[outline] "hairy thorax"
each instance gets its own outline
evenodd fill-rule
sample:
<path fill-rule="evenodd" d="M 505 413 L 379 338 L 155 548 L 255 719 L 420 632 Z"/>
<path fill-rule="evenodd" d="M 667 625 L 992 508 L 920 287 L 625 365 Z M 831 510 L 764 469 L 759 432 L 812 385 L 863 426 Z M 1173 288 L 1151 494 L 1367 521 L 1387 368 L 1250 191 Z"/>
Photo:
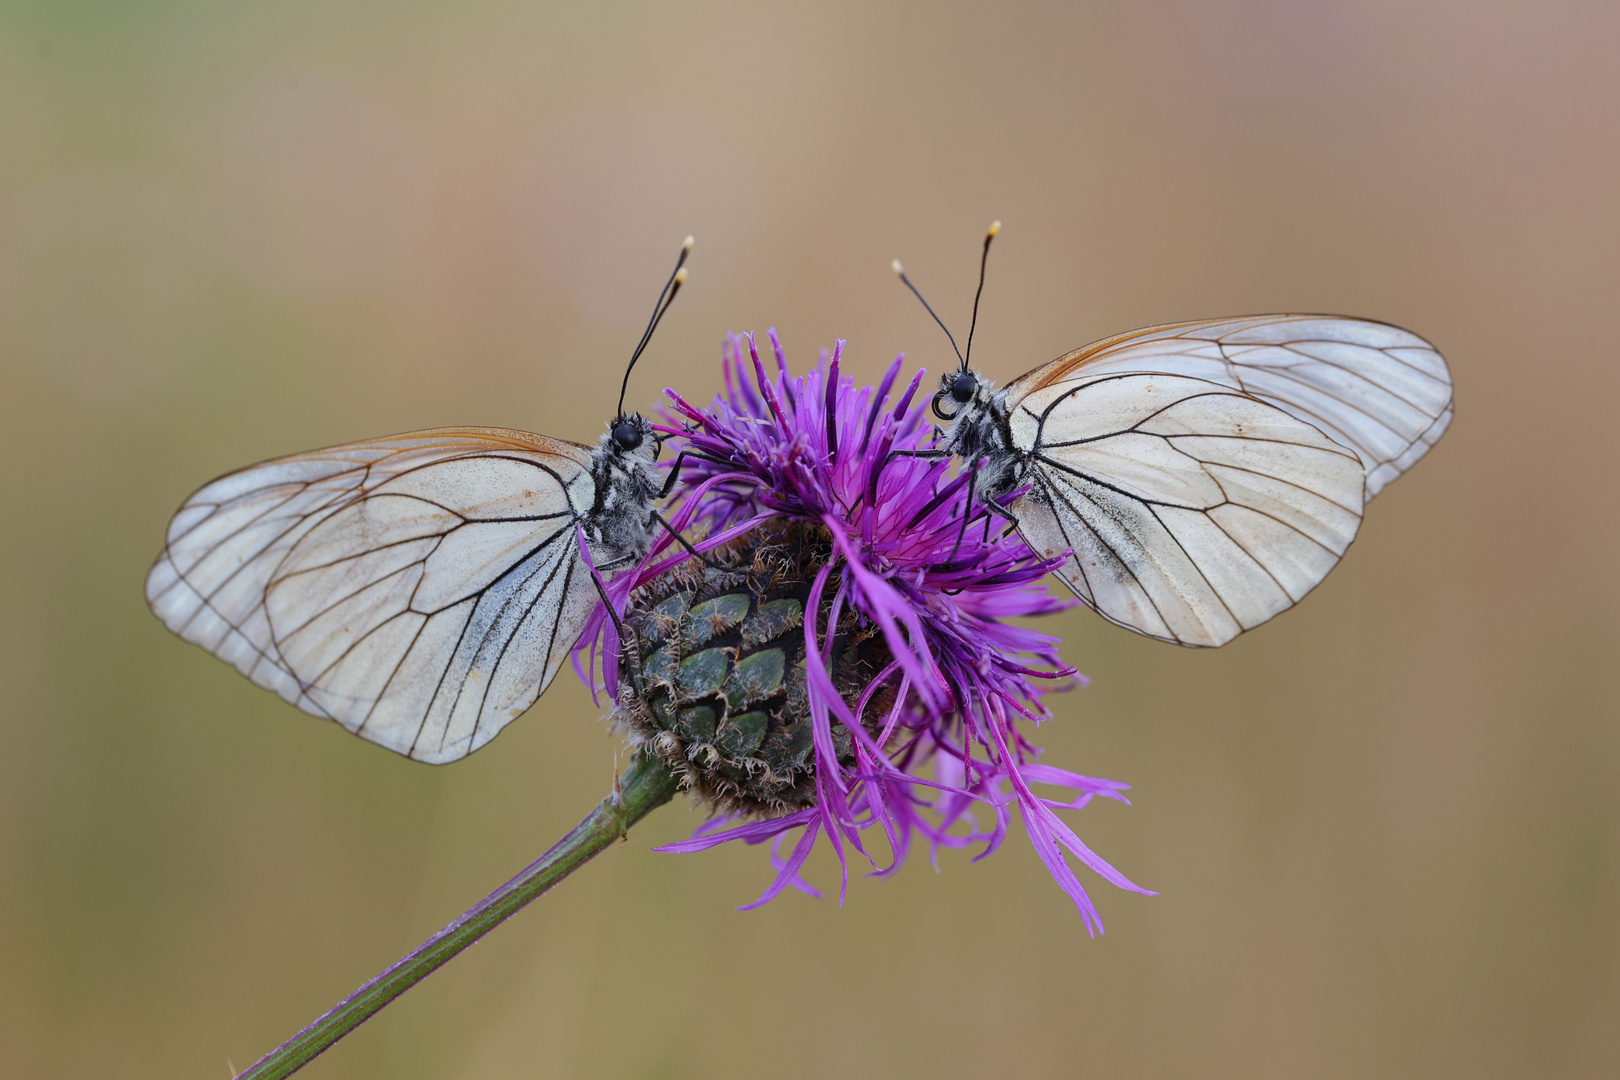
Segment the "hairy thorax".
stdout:
<path fill-rule="evenodd" d="M 978 468 L 973 490 L 977 499 L 997 499 L 1021 485 L 1025 466 L 1025 455 L 1013 445 L 1005 390 L 997 390 L 987 381 L 981 380 L 973 399 L 961 407 L 946 428 L 944 448 L 967 464 Z"/>
<path fill-rule="evenodd" d="M 626 450 L 616 444 L 610 435 L 603 436 L 591 459 L 591 470 L 595 488 L 595 504 L 585 517 L 587 538 L 598 566 L 638 561 L 650 547 L 652 535 L 652 503 L 662 485 L 654 457 L 656 445 L 649 425 L 646 438 L 634 449 Z"/>

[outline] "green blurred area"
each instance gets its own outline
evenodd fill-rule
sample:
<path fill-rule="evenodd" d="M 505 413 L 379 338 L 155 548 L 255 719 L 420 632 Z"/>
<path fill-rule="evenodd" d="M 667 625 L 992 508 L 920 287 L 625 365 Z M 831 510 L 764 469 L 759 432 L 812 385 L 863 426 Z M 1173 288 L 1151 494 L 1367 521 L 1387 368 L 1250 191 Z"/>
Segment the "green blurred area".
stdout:
<path fill-rule="evenodd" d="M 1047 761 L 1134 784 L 1134 808 L 1098 805 L 1072 818 L 1089 844 L 1160 897 L 1124 895 L 1089 877 L 1110 932 L 1094 942 L 1019 834 L 985 863 L 950 852 L 885 881 L 853 880 L 845 907 L 795 894 L 741 915 L 772 875 L 760 849 L 654 855 L 701 819 L 678 803 L 310 1067 L 309 1077 L 817 1077 L 821 1076 L 1590 1077 L 1620 1073 L 1620 710 L 1616 708 L 1615 303 L 1620 276 L 1620 11 L 1613 4 L 1146 2 L 1128 5 L 300 3 L 12 3 L 0 8 L 0 569 L 0 1074 L 19 1077 L 228 1077 L 529 862 L 608 790 L 617 748 L 585 691 L 566 677 L 490 748 L 444 769 L 414 764 L 302 715 L 166 631 L 145 611 L 141 583 L 175 506 L 212 475 L 271 455 L 425 426 L 495 423 L 590 441 L 611 409 L 621 367 L 680 238 L 697 234 L 691 281 L 631 383 L 632 402 L 713 393 L 722 332 L 777 327 L 798 365 L 847 336 L 846 370 L 873 380 L 895 352 L 938 370 L 946 343 L 887 269 L 896 254 L 950 322 L 965 319 L 983 226 L 1003 220 L 974 353 L 1001 380 L 1097 337 L 1153 322 L 1263 311 L 1338 311 L 1398 322 L 1439 344 L 1458 381 L 1458 421 L 1433 455 L 1376 501 L 1347 560 L 1300 609 L 1216 652 L 1179 651 L 1113 629 L 1082 610 L 1048 622 L 1094 684 L 1057 701 Z M 836 892 L 836 864 L 820 858 L 809 877 Z"/>

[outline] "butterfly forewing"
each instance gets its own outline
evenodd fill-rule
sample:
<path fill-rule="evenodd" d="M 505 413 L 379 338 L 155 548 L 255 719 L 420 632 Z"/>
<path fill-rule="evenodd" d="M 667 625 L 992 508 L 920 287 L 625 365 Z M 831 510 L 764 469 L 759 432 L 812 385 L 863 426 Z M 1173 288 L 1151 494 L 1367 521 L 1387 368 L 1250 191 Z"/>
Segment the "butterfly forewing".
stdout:
<path fill-rule="evenodd" d="M 173 517 L 167 543 L 146 582 L 149 604 L 166 625 L 300 708 L 415 759 L 436 763 L 458 759 L 485 743 L 536 699 L 559 670 L 597 596 L 579 554 L 575 521 L 593 505 L 589 449 L 572 443 L 505 429 L 453 428 L 358 443 L 266 462 L 216 480 L 195 493 Z"/>
<path fill-rule="evenodd" d="M 1152 327 L 1094 343 L 1031 371 L 1008 387 L 1014 400 L 1041 388 L 1092 380 L 1109 373 L 1154 372 L 1198 378 L 1248 393 L 1317 428 L 1359 456 L 1366 471 L 1368 500 L 1425 454 L 1449 425 L 1452 415 L 1452 386 L 1448 366 L 1432 345 L 1416 335 L 1388 324 L 1346 317 L 1317 315 L 1266 315 Z"/>
<path fill-rule="evenodd" d="M 1364 474 L 1359 457 L 1284 410 L 1215 381 L 1153 371 L 1093 373 L 1090 369 L 1036 385 L 1016 384 L 1010 421 L 1013 444 L 1030 455 L 1032 490 L 1011 506 L 1026 540 L 1049 557 L 1071 552 L 1057 574 L 1073 591 L 1111 621 L 1162 640 L 1197 646 L 1217 646 L 1292 606 L 1333 568 L 1356 533 L 1363 504 Z"/>

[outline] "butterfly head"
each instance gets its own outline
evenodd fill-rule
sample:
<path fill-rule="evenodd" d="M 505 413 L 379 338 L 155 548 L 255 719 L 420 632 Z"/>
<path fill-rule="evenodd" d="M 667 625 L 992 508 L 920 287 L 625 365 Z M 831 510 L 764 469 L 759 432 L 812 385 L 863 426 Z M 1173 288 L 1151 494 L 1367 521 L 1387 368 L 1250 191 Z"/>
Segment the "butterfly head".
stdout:
<path fill-rule="evenodd" d="M 638 415 L 628 417 L 620 415 L 610 426 L 609 435 L 614 448 L 622 454 L 627 454 L 639 448 L 647 438 L 648 424 Z"/>
<path fill-rule="evenodd" d="M 662 439 L 649 420 L 637 413 L 618 415 L 609 422 L 606 432 L 599 442 L 598 454 L 615 462 L 627 469 L 642 465 L 650 467 L 656 459 Z"/>
<path fill-rule="evenodd" d="M 977 375 L 965 367 L 954 372 L 949 372 L 942 376 L 939 390 L 933 398 L 932 411 L 940 420 L 951 421 L 975 404 L 984 385 Z"/>

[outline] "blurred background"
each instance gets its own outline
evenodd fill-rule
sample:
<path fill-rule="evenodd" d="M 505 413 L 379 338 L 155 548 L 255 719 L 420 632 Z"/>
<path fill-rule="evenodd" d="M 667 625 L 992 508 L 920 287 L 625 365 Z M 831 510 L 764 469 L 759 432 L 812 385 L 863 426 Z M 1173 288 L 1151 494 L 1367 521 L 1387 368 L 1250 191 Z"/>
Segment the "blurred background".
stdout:
<path fill-rule="evenodd" d="M 161 627 L 144 608 L 142 579 L 179 501 L 212 475 L 273 455 L 426 426 L 492 423 L 593 442 L 611 409 L 622 366 L 683 235 L 697 234 L 691 281 L 631 383 L 630 402 L 713 393 L 723 332 L 777 327 L 798 366 L 846 336 L 846 370 L 872 381 L 896 352 L 938 371 L 947 343 L 888 270 L 897 255 L 952 325 L 965 327 L 983 227 L 1001 218 L 975 352 L 985 373 L 1004 380 L 1092 339 L 1148 323 L 1262 311 L 1340 311 L 1401 323 L 1440 345 L 1458 381 L 1457 423 L 1434 453 L 1373 504 L 1355 549 L 1302 608 L 1216 652 L 1179 651 L 1114 629 L 1083 610 L 1048 621 L 1093 685 L 1058 700 L 1046 761 L 1133 784 L 1134 808 L 1101 804 L 1071 818 L 1093 848 L 1161 896 L 1125 895 L 1088 876 L 1109 932 L 1093 941 L 1020 834 L 988 862 L 918 859 L 892 881 L 854 880 L 846 906 L 794 894 L 742 915 L 772 876 L 763 850 L 652 854 L 702 820 L 682 802 L 660 810 L 619 845 L 319 1060 L 304 1075 L 335 1078 L 984 1076 L 1303 1077 L 1594 1077 L 1620 1074 L 1620 741 L 1613 436 L 1620 243 L 1620 8 L 1601 0 L 1453 3 L 1151 0 L 1033 5 L 288 1 L 275 5 L 151 0 L 0 7 L 0 576 L 0 1072 L 12 1077 L 229 1077 L 503 881 L 570 827 L 608 788 L 617 750 L 584 690 L 566 677 L 486 751 L 444 769 L 414 764 L 295 711 Z M 836 886 L 826 857 L 808 875 Z"/>

